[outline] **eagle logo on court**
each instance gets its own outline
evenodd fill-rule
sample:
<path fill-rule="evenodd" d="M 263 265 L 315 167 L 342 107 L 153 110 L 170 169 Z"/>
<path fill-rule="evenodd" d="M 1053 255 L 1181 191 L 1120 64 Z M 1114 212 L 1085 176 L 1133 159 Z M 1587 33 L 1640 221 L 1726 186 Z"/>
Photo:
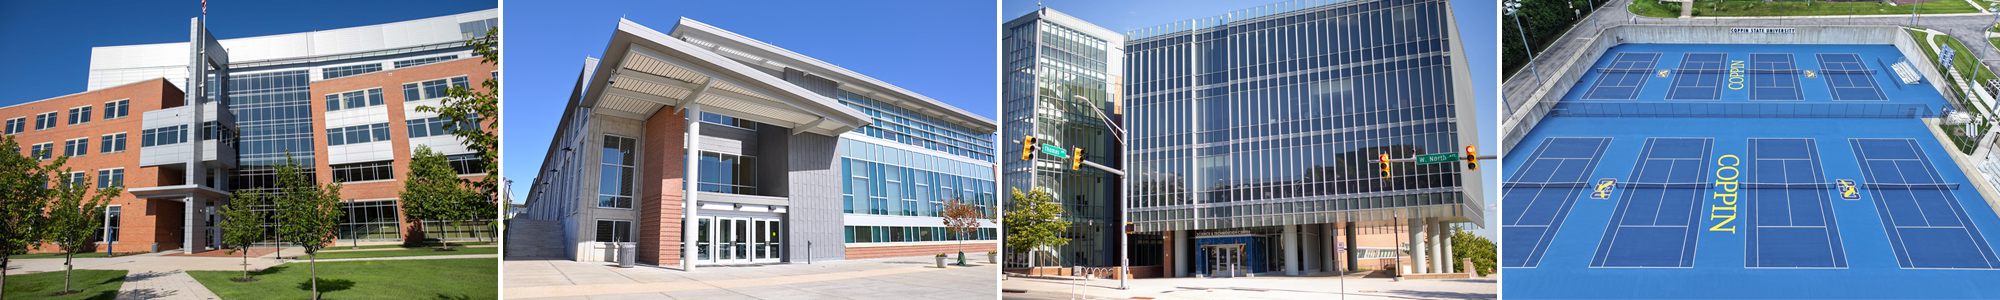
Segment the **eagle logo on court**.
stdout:
<path fill-rule="evenodd" d="M 1816 77 L 1816 73 L 1814 71 L 1808 70 L 1802 70 L 1806 78 L 1814 78 Z"/>
<path fill-rule="evenodd" d="M 1658 77 L 1665 78 L 1669 77 L 1671 71 L 1672 70 L 1668 69 L 1666 70 L 1662 70 L 1658 72 Z"/>

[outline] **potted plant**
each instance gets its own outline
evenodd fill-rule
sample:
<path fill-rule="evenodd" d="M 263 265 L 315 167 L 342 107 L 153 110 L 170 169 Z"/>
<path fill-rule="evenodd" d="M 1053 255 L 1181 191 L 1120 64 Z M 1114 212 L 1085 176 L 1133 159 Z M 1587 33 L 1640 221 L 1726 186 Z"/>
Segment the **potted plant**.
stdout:
<path fill-rule="evenodd" d="M 997 260 L 998 256 L 998 255 L 997 251 L 989 251 L 987 253 L 989 264 L 998 264 Z"/>
<path fill-rule="evenodd" d="M 945 253 L 941 253 L 935 256 L 936 267 L 940 268 L 945 268 L 945 262 L 949 256 Z"/>

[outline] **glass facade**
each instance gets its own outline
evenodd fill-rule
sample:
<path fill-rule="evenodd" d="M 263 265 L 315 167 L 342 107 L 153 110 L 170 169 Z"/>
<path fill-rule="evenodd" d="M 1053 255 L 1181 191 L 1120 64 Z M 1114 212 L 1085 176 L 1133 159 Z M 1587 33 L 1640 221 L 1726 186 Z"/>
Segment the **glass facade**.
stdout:
<path fill-rule="evenodd" d="M 1114 35 L 1100 29 L 1085 31 L 1087 24 L 1067 24 L 1040 17 L 1046 14 L 1057 14 L 1050 10 L 1039 10 L 1032 16 L 1003 24 L 1002 37 L 1003 57 L 1002 120 L 1005 139 L 1013 146 L 1024 136 L 1034 135 L 1041 144 L 1068 149 L 1085 148 L 1086 160 L 1117 168 L 1120 146 L 1109 126 L 1116 118 L 1122 69 L 1115 67 L 1122 56 Z M 1031 160 L 1021 160 L 1019 147 L 1006 147 L 1002 164 L 1005 175 L 1002 192 L 1041 190 L 1050 194 L 1063 208 L 1061 217 L 1073 225 L 1065 235 L 1071 242 L 1042 255 L 1051 255 L 1055 258 L 1038 260 L 1044 265 L 1096 266 L 1115 265 L 1115 203 L 1113 199 L 1117 194 L 1118 178 L 1096 169 L 1071 170 L 1067 159 L 1036 153 Z"/>
<path fill-rule="evenodd" d="M 344 219 L 339 225 L 338 240 L 345 241 L 384 241 L 401 240 L 400 229 L 400 214 L 395 200 L 348 201 L 341 207 L 345 212 Z"/>
<path fill-rule="evenodd" d="M 226 101 L 231 111 L 237 118 L 237 132 L 241 135 L 237 147 L 239 166 L 230 187 L 235 190 L 252 189 L 269 189 L 275 186 L 275 166 L 285 163 L 288 155 L 299 165 L 316 165 L 316 155 L 313 140 L 316 133 L 311 120 L 317 116 L 311 110 L 312 97 L 309 90 L 309 73 L 305 69 L 247 74 L 230 74 Z M 209 95 L 216 95 L 215 77 L 210 76 Z M 304 168 L 300 170 L 310 178 L 316 178 L 311 168 Z"/>
<path fill-rule="evenodd" d="M 938 241 L 979 240 L 994 240 L 998 238 L 996 228 L 979 228 L 962 234 L 952 232 L 949 227 L 893 226 L 845 226 L 844 230 L 847 243 L 915 242 Z"/>
<path fill-rule="evenodd" d="M 843 181 L 843 204 L 845 213 L 884 215 L 937 217 L 947 200 L 962 199 L 981 208 L 989 216 L 997 216 L 994 206 L 996 200 L 991 169 L 985 165 L 846 138 L 840 140 Z"/>
<path fill-rule="evenodd" d="M 1384 152 L 1396 158 L 1457 151 L 1460 129 L 1454 121 L 1456 105 L 1444 1 L 1384 0 L 1329 4 L 1241 19 L 1221 20 L 1194 28 L 1135 38 L 1126 42 L 1127 97 L 1131 102 L 1133 179 L 1132 217 L 1142 231 L 1213 229 L 1331 222 L 1333 212 L 1365 209 L 1463 203 L 1459 191 L 1459 164 L 1394 164 L 1394 176 L 1383 178 L 1373 157 Z"/>
<path fill-rule="evenodd" d="M 983 161 L 994 160 L 991 135 L 976 134 L 980 131 L 962 126 L 925 114 L 913 109 L 905 108 L 865 96 L 842 90 L 837 93 L 838 98 L 841 103 L 870 115 L 874 120 L 873 124 L 854 131 L 870 136 Z"/>

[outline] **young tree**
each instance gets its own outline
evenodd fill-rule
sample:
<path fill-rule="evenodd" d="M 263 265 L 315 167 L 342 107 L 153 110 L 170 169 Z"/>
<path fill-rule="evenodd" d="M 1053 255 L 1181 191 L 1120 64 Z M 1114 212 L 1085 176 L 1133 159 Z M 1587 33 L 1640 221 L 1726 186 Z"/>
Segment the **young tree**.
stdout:
<path fill-rule="evenodd" d="M 1049 194 L 1039 189 L 1024 194 L 1016 189 L 1011 191 L 1012 208 L 1003 215 L 1003 227 L 1006 231 L 1005 242 L 1010 251 L 1028 253 L 1030 260 L 1030 268 L 1034 267 L 1035 254 L 1031 252 L 1044 247 L 1060 246 L 1068 243 L 1069 239 L 1061 237 L 1062 232 L 1066 232 L 1071 223 L 1060 219 L 1062 209 Z"/>
<path fill-rule="evenodd" d="M 46 219 L 44 214 L 48 200 L 49 188 L 48 183 L 54 172 L 53 168 L 44 167 L 31 155 L 22 155 L 19 146 L 11 136 L 0 136 L 0 191 L 7 191 L 0 194 L 0 288 L 4 288 L 5 276 L 10 256 L 24 253 L 40 244 L 43 239 L 39 230 Z"/>
<path fill-rule="evenodd" d="M 966 265 L 962 248 L 966 235 L 975 233 L 981 220 L 987 219 L 982 209 L 965 201 L 962 196 L 955 195 L 942 206 L 941 214 L 944 225 L 957 237 L 959 248 L 958 255 L 959 265 Z"/>
<path fill-rule="evenodd" d="M 64 255 L 64 288 L 58 295 L 82 292 L 71 289 L 71 272 L 73 268 L 73 256 L 77 253 L 92 250 L 95 246 L 95 239 L 105 224 L 104 211 L 111 199 L 123 192 L 121 187 L 113 186 L 95 190 L 95 195 L 91 195 L 92 190 L 90 181 L 86 179 L 68 178 L 67 174 L 72 174 L 70 169 L 62 169 L 50 181 L 56 183 L 54 188 L 50 193 L 52 200 L 48 206 L 46 219 L 41 228 L 45 231 L 47 241 L 56 245 Z M 67 156 L 55 159 L 50 165 L 51 169 L 58 168 L 65 163 Z"/>
<path fill-rule="evenodd" d="M 334 183 L 322 185 L 312 181 L 299 172 L 299 167 L 288 155 L 287 162 L 276 169 L 276 177 L 279 195 L 274 198 L 280 223 L 279 231 L 280 239 L 286 243 L 302 247 L 309 258 L 309 277 L 311 281 L 312 299 L 321 299 L 317 289 L 316 252 L 332 243 L 336 236 L 339 221 L 344 215 L 340 194 L 341 185 Z"/>
<path fill-rule="evenodd" d="M 1466 269 L 1468 273 L 1475 273 L 1482 277 L 1489 273 L 1495 266 L 1497 255 L 1497 246 L 1487 238 L 1473 234 L 1460 226 L 1453 226 L 1452 239 L 1452 251 L 1455 258 L 1471 258 L 1474 266 L 1464 266 L 1460 264 L 1460 268 Z"/>
<path fill-rule="evenodd" d="M 256 209 L 257 205 L 270 202 L 273 195 L 254 190 L 240 190 L 234 192 L 229 203 L 220 212 L 223 219 L 220 225 L 224 232 L 224 240 L 233 250 L 238 252 L 243 258 L 243 277 L 235 281 L 242 282 L 256 281 L 248 276 L 248 270 L 247 255 L 253 244 L 263 241 L 267 238 L 262 225 L 266 218 L 266 214 Z"/>
<path fill-rule="evenodd" d="M 434 152 L 426 146 L 418 146 L 410 164 L 403 189 L 399 194 L 404 213 L 410 219 L 418 221 L 459 221 L 471 219 L 477 216 L 476 212 L 486 201 L 471 183 L 461 180 L 444 155 Z M 442 245 L 437 251 L 452 251 L 445 240 L 440 238 Z"/>
<path fill-rule="evenodd" d="M 493 176 L 499 172 L 499 129 L 500 115 L 498 109 L 500 87 L 497 75 L 482 82 L 483 91 L 477 91 L 464 87 L 453 87 L 439 107 L 421 106 L 416 109 L 420 112 L 432 112 L 450 121 L 447 130 L 460 139 L 461 144 L 474 151 L 481 159 L 484 177 L 477 181 L 460 179 L 481 195 L 482 206 L 466 211 L 474 216 L 482 216 L 497 219 L 502 203 L 498 200 L 499 176 Z M 466 41 L 467 45 L 474 47 L 473 53 L 482 57 L 482 63 L 497 65 L 500 61 L 500 49 L 499 28 L 492 28 L 485 37 Z"/>

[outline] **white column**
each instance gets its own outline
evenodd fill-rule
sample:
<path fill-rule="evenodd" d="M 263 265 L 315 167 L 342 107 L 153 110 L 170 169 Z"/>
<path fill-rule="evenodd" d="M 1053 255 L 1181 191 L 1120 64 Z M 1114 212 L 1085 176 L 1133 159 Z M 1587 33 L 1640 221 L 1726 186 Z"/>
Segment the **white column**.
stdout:
<path fill-rule="evenodd" d="M 1442 267 L 1449 262 L 1443 259 L 1443 243 L 1442 239 L 1447 229 L 1443 227 L 1441 221 L 1431 221 L 1434 223 L 1430 227 L 1434 229 L 1428 231 L 1431 253 L 1429 258 L 1432 263 L 1429 266 L 1432 273 L 1444 273 L 1448 271 Z"/>
<path fill-rule="evenodd" d="M 1409 245 L 1407 248 L 1408 255 L 1411 257 L 1409 270 L 1404 274 L 1422 274 L 1425 269 L 1426 262 L 1424 252 L 1424 248 L 1425 226 L 1428 224 L 1422 218 L 1414 218 L 1409 220 Z"/>
<path fill-rule="evenodd" d="M 1290 276 L 1295 276 L 1299 275 L 1300 267 L 1299 261 L 1301 248 L 1299 241 L 1299 234 L 1298 225 L 1283 225 L 1281 234 L 1283 246 L 1282 252 L 1285 260 L 1283 266 L 1285 275 Z"/>
<path fill-rule="evenodd" d="M 184 254 L 192 254 L 198 252 L 198 247 L 202 245 L 200 238 L 203 231 L 202 227 L 203 225 L 200 213 L 201 202 L 196 196 L 190 195 L 184 198 L 184 222 L 183 226 L 184 232 L 182 249 Z"/>
<path fill-rule="evenodd" d="M 684 159 L 685 171 L 683 175 L 684 190 L 683 217 L 682 254 L 681 258 L 683 270 L 690 272 L 695 270 L 697 254 L 695 250 L 698 233 L 697 207 L 698 203 L 697 184 L 699 159 L 700 124 L 698 122 L 701 111 L 700 104 L 689 103 L 686 112 L 686 127 Z"/>
<path fill-rule="evenodd" d="M 1169 237 L 1174 240 L 1171 244 L 1173 245 L 1174 265 L 1175 272 L 1174 277 L 1189 277 L 1191 265 L 1191 255 L 1188 250 L 1193 242 L 1189 237 L 1190 233 L 1184 230 L 1177 230 Z"/>
<path fill-rule="evenodd" d="M 1453 242 L 1455 242 L 1455 238 L 1452 233 L 1442 234 L 1441 242 L 1443 245 L 1442 260 L 1440 261 L 1446 273 L 1457 272 L 1453 266 L 1458 262 L 1455 259 L 1453 249 Z M 1444 228 L 1451 228 L 1448 226 L 1444 226 Z"/>
<path fill-rule="evenodd" d="M 1337 249 L 1335 242 L 1337 238 L 1335 225 L 1331 223 L 1324 223 L 1320 225 L 1324 243 L 1323 244 L 1322 255 L 1323 271 L 1338 271 L 1337 265 L 1336 254 L 1340 253 L 1340 249 Z"/>

